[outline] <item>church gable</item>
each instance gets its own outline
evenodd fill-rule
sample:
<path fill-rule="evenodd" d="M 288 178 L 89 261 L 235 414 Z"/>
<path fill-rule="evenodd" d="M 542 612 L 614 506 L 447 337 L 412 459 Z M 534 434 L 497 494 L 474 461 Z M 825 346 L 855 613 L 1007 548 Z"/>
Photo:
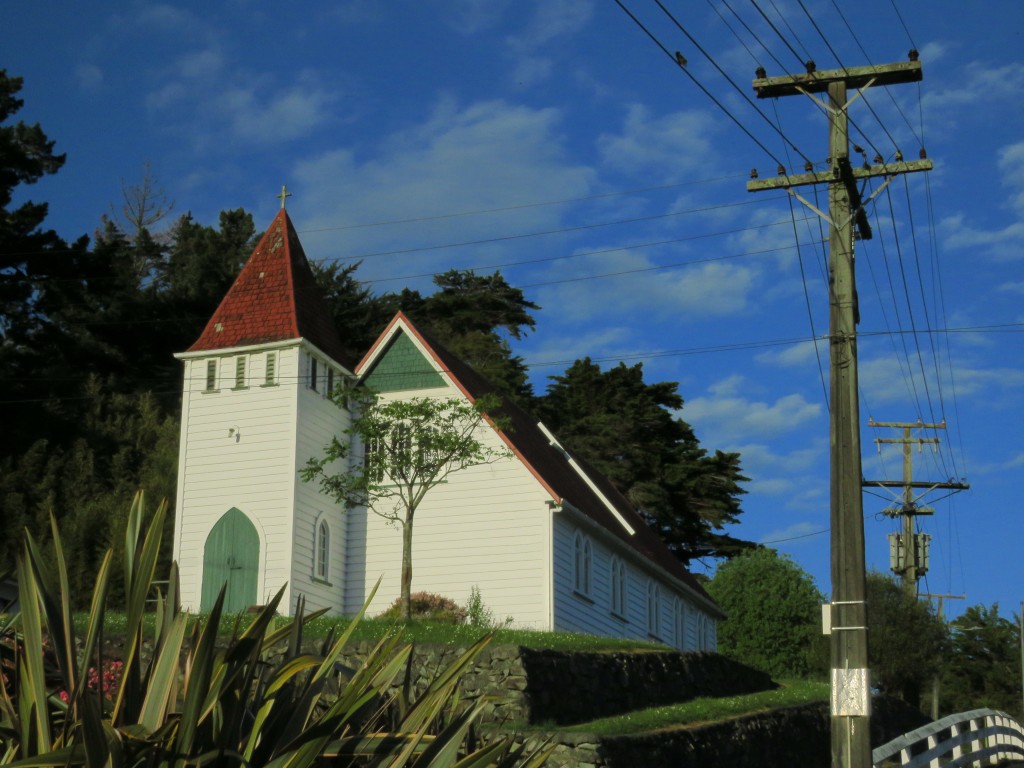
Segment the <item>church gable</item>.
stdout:
<path fill-rule="evenodd" d="M 412 339 L 405 332 L 397 332 L 380 355 L 370 371 L 364 375 L 363 381 L 368 388 L 379 393 L 438 388 L 446 386 L 446 382 L 431 362 L 420 350 Z"/>

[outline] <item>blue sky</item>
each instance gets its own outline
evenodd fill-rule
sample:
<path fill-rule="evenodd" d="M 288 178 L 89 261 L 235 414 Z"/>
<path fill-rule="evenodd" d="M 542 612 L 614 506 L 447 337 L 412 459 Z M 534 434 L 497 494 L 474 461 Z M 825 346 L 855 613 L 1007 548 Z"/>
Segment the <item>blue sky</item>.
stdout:
<path fill-rule="evenodd" d="M 246 1 L 76 4 L 39 0 L 5 7 L 0 66 L 25 79 L 23 120 L 40 122 L 68 158 L 64 170 L 21 194 L 51 203 L 49 224 L 67 239 L 91 232 L 148 164 L 179 212 L 213 225 L 222 209 L 245 207 L 265 227 L 275 213 L 282 183 L 293 193 L 287 207 L 312 260 L 364 261 L 357 274 L 378 290 L 429 289 L 429 274 L 455 267 L 502 272 L 541 306 L 535 332 L 514 347 L 530 363 L 536 388 L 584 354 L 607 364 L 643 362 L 648 381 L 678 380 L 687 418 L 707 449 L 739 450 L 750 481 L 737 536 L 773 543 L 829 589 L 827 359 L 827 294 L 821 224 L 815 213 L 782 192 L 746 192 L 751 168 L 771 177 L 779 161 L 796 171 L 827 156 L 827 124 L 819 108 L 804 96 L 758 102 L 750 86 L 758 63 L 772 76 L 799 71 L 808 56 L 822 69 L 906 61 L 911 46 L 920 50 L 924 82 L 870 90 L 851 109 L 853 141 L 890 160 L 897 149 L 913 160 L 924 145 L 935 171 L 898 177 L 876 197 L 868 212 L 876 237 L 857 244 L 864 475 L 872 479 L 901 477 L 901 460 L 891 448 L 877 453 L 872 439 L 898 435 L 866 426 L 874 421 L 947 421 L 939 450 L 913 456 L 917 479 L 965 478 L 973 490 L 950 497 L 926 496 L 936 512 L 920 524 L 933 537 L 931 570 L 921 589 L 967 596 L 947 603 L 947 613 L 998 601 L 1009 615 L 1024 597 L 1019 514 L 1024 457 L 1024 340 L 1024 249 L 1024 4 L 1017 0 L 841 3 L 830 0 L 662 0 L 674 20 L 652 0 L 622 1 L 669 53 L 681 51 L 689 63 L 680 69 L 613 0 L 449 0 L 264 3 Z M 886 498 L 864 495 L 868 566 L 888 568 Z M 825 189 L 804 188 L 801 194 L 825 208 Z"/>

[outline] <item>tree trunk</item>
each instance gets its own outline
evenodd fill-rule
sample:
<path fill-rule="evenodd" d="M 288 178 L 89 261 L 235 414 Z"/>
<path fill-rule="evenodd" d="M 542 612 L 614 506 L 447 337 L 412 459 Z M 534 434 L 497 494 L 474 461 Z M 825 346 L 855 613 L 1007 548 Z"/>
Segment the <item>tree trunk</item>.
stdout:
<path fill-rule="evenodd" d="M 412 570 L 412 543 L 413 521 L 411 512 L 402 526 L 403 542 L 401 579 L 401 593 L 402 609 L 406 623 L 411 621 L 411 592 Z"/>

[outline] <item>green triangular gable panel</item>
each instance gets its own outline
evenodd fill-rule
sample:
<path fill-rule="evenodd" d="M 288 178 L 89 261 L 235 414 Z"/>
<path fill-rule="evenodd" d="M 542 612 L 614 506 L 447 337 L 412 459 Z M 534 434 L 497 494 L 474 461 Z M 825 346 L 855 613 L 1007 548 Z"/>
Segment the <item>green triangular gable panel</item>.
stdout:
<path fill-rule="evenodd" d="M 389 392 L 444 387 L 445 381 L 405 332 L 398 332 L 363 381 L 374 392 Z"/>

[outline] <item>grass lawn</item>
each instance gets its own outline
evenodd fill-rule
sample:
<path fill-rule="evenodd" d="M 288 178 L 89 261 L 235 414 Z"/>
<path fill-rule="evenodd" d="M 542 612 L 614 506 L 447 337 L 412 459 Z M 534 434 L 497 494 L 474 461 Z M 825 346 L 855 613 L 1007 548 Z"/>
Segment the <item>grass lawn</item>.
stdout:
<path fill-rule="evenodd" d="M 666 646 L 656 643 L 572 633 L 558 633 L 501 628 L 494 630 L 493 644 L 517 645 L 536 649 L 559 650 L 583 652 L 604 652 L 627 651 L 634 652 L 671 650 Z M 385 634 L 401 630 L 406 640 L 421 644 L 459 646 L 469 646 L 488 632 L 487 628 L 427 621 L 414 621 L 405 626 L 389 619 L 363 619 L 356 628 L 350 642 L 375 641 Z M 320 617 L 306 623 L 303 635 L 310 639 L 325 639 L 333 628 L 337 637 L 348 625 L 350 620 L 337 617 Z M 117 637 L 125 631 L 126 619 L 123 613 L 108 611 L 105 616 L 104 631 L 107 638 Z M 222 618 L 219 630 L 220 635 L 228 636 L 235 631 L 241 631 L 251 619 L 250 615 L 242 614 L 238 616 Z M 83 613 L 75 616 L 76 632 L 84 633 L 88 616 Z M 153 632 L 153 618 L 151 614 L 146 620 L 146 633 Z M 199 614 L 195 620 L 202 622 L 207 618 Z"/>
<path fill-rule="evenodd" d="M 714 722 L 790 706 L 829 701 L 829 684 L 823 681 L 783 680 L 779 689 L 741 696 L 710 699 L 697 699 L 686 703 L 651 708 L 557 729 L 566 732 L 578 732 L 603 736 L 612 736 L 645 733 L 683 726 Z"/>

